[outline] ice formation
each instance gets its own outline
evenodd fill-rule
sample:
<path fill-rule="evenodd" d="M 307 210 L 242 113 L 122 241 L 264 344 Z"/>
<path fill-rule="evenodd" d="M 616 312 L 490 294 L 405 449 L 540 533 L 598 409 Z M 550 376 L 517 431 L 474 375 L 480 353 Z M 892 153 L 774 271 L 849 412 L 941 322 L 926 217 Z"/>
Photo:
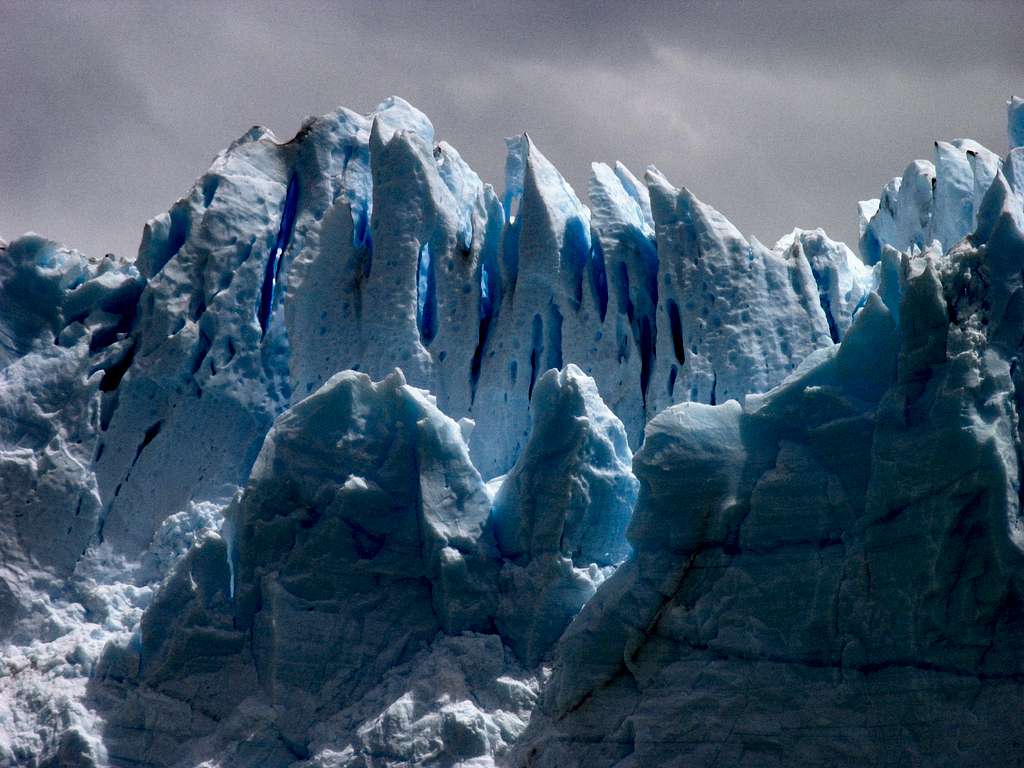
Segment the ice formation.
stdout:
<path fill-rule="evenodd" d="M 1024 105 L 1008 103 L 1010 151 L 1004 158 L 967 139 L 935 142 L 934 161 L 917 160 L 861 207 L 860 257 L 821 231 L 795 230 L 770 248 L 739 233 L 722 214 L 649 167 L 642 181 L 622 165 L 593 164 L 586 205 L 526 134 L 509 140 L 504 195 L 499 197 L 407 102 L 391 97 L 366 117 L 344 109 L 308 121 L 289 143 L 255 127 L 222 152 L 185 198 L 146 225 L 137 259 L 90 259 L 32 234 L 0 246 L 0 765 L 191 766 L 519 766 L 1008 764 L 1024 747 L 1024 527 L 1020 491 L 1024 324 Z"/>

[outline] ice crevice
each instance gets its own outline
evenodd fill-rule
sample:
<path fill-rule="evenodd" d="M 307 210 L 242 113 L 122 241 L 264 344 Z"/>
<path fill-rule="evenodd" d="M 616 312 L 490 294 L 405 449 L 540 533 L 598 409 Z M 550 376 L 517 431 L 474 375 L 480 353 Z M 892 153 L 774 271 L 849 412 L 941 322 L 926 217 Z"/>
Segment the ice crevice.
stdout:
<path fill-rule="evenodd" d="M 298 176 L 293 172 L 288 183 L 285 198 L 282 205 L 279 229 L 265 268 L 260 293 L 260 299 L 257 311 L 257 316 L 262 336 L 266 335 L 275 303 L 282 259 L 290 243 L 298 202 Z"/>

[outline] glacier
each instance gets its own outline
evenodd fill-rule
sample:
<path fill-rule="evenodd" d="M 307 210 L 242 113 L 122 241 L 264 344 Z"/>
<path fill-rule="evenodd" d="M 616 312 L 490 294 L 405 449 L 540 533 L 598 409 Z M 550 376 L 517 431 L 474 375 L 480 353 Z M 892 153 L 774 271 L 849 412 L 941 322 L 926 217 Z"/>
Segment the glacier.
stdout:
<path fill-rule="evenodd" d="M 932 160 L 915 160 L 860 209 L 859 256 L 821 230 L 796 229 L 769 247 L 740 233 L 723 214 L 650 166 L 640 178 L 621 164 L 593 163 L 585 203 L 527 134 L 508 139 L 505 188 L 499 196 L 411 104 L 392 96 L 367 116 L 343 109 L 307 121 L 289 142 L 255 126 L 219 154 L 185 197 L 145 225 L 137 257 L 91 258 L 32 233 L 0 246 L 0 766 L 522 766 L 1011 764 L 1024 750 L 1024 517 L 1021 512 L 1024 309 L 1024 101 L 1007 103 L 1009 152 L 1003 157 L 966 138 L 935 142 Z"/>

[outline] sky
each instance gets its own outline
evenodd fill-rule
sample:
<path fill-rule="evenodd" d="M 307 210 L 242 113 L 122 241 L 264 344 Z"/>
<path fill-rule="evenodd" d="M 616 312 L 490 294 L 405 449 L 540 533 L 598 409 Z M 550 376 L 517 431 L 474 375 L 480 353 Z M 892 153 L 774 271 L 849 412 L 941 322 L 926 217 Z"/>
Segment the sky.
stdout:
<path fill-rule="evenodd" d="M 917 157 L 931 158 L 933 140 L 972 137 L 1002 155 L 1007 149 L 1005 100 L 1024 93 L 1024 2 L 876 2 L 815 3 L 387 2 L 56 2 L 0 0 L 0 237 L 8 240 L 31 229 L 96 256 L 109 252 L 134 256 L 145 221 L 170 207 L 206 169 L 217 152 L 256 123 L 287 141 L 305 118 L 343 105 L 365 113 L 392 93 L 406 98 L 431 118 L 438 138 L 450 142 L 488 183 L 503 187 L 504 137 L 526 131 L 584 199 L 591 161 L 622 161 L 639 174 L 650 163 L 769 246 L 793 227 L 820 228 L 856 248 L 856 201 L 877 196 L 882 185 Z"/>

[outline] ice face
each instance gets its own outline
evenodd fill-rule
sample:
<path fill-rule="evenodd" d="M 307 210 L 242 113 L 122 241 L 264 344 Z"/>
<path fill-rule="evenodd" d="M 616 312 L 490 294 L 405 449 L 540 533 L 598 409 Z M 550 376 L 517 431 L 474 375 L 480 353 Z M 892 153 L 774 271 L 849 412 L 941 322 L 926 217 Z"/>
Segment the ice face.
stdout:
<path fill-rule="evenodd" d="M 111 407 L 111 448 L 97 474 L 105 495 L 116 493 L 105 535 L 137 547 L 166 513 L 191 499 L 223 500 L 242 480 L 274 415 L 319 387 L 338 370 L 357 369 L 379 378 L 399 366 L 411 383 L 435 393 L 444 412 L 476 421 L 470 452 L 485 477 L 507 472 L 526 443 L 533 385 L 546 370 L 573 362 L 593 378 L 637 447 L 647 419 L 670 402 L 741 396 L 775 385 L 809 349 L 828 344 L 803 255 L 779 259 L 745 240 L 718 213 L 702 244 L 710 265 L 690 276 L 692 254 L 666 234 L 679 223 L 664 205 L 656 218 L 648 188 L 623 166 L 595 165 L 590 191 L 593 214 L 526 134 L 510 140 L 504 205 L 449 144 L 434 142 L 429 120 L 405 102 L 393 97 L 365 117 L 343 109 L 306 123 L 297 138 L 283 145 L 264 129 L 253 129 L 223 152 L 186 198 L 147 225 L 137 263 L 148 282 L 131 342 L 141 355 Z M 732 359 L 739 353 L 711 340 L 721 334 L 716 321 L 762 334 L 767 364 L 752 377 Z M 678 280 L 716 281 L 715 274 L 736 269 L 748 250 L 759 274 L 715 293 L 714 307 L 705 292 Z M 161 446 L 175 444 L 184 434 L 196 449 L 178 473 L 154 472 L 168 465 Z M 127 528 L 122 517 L 153 487 L 152 523 Z M 160 430 L 129 473 L 135 449 L 159 421 Z M 748 311 L 771 291 L 775 317 Z M 209 437 L 229 434 L 237 449 L 225 455 Z M 689 345 L 692 365 L 680 363 Z"/>
<path fill-rule="evenodd" d="M 470 458 L 460 425 L 440 412 L 432 395 L 407 385 L 399 371 L 375 383 L 364 373 L 342 371 L 276 418 L 241 494 L 228 508 L 222 533 L 202 532 L 143 614 L 137 643 L 111 646 L 100 663 L 95 696 L 106 720 L 105 745 L 114 760 L 161 764 L 165 758 L 154 744 L 172 745 L 176 754 L 235 748 L 231 723 L 264 710 L 250 741 L 260 746 L 242 764 L 278 763 L 281 742 L 299 755 L 343 740 L 360 755 L 385 739 L 397 749 L 474 757 L 501 754 L 521 732 L 537 697 L 533 669 L 546 657 L 566 626 L 628 551 L 624 535 L 637 491 L 624 430 L 597 393 L 594 381 L 571 365 L 564 372 L 548 371 L 536 385 L 537 410 L 526 451 L 508 477 L 494 504 Z M 424 663 L 462 676 L 473 703 L 423 700 L 424 681 L 408 668 Z M 185 689 L 189 704 L 209 714 L 202 722 L 168 716 L 142 738 L 132 723 L 150 720 Z M 406 711 L 382 694 L 397 687 L 412 709 Z M 332 734 L 331 723 L 346 722 L 359 733 Z M 436 696 L 458 693 L 441 681 L 432 683 Z M 402 716 L 401 735 L 381 723 Z M 451 653 L 470 655 L 452 669 Z"/>
<path fill-rule="evenodd" d="M 806 261 L 810 266 L 817 288 L 820 306 L 827 322 L 830 336 L 837 343 L 842 340 L 851 325 L 855 312 L 862 306 L 873 284 L 871 270 L 862 263 L 845 244 L 833 241 L 820 229 L 809 231 L 795 229 L 792 233 L 783 238 L 774 246 L 773 251 L 784 256 L 790 263 L 801 264 Z"/>
<path fill-rule="evenodd" d="M 1009 146 L 1011 150 L 1024 146 L 1024 99 L 1014 96 L 1007 102 Z"/>
<path fill-rule="evenodd" d="M 811 266 L 802 252 L 777 255 L 756 241 L 748 242 L 723 215 L 685 189 L 676 189 L 653 168 L 647 174 L 658 243 L 659 265 L 655 364 L 648 398 L 652 414 L 668 405 L 686 400 L 714 404 L 766 390 L 779 382 L 811 351 L 832 344 Z"/>
<path fill-rule="evenodd" d="M 222 152 L 185 198 L 146 225 L 137 260 L 90 260 L 35 235 L 0 244 L 0 764 L 60 759 L 85 765 L 456 765 L 607 765 L 791 754 L 808 763 L 890 759 L 888 732 L 900 728 L 900 760 L 1005 763 L 1019 734 L 1023 524 L 1019 504 L 1021 341 L 1024 336 L 1024 146 L 1001 159 L 968 139 L 937 143 L 933 163 L 917 160 L 860 209 L 864 263 L 821 231 L 795 230 L 770 249 L 738 232 L 721 213 L 650 168 L 643 183 L 622 165 L 594 164 L 586 204 L 526 135 L 510 139 L 504 202 L 410 104 L 392 97 L 367 116 L 342 109 L 307 122 L 290 143 L 256 127 Z M 1019 99 L 1010 103 L 1011 142 L 1017 127 Z"/>
<path fill-rule="evenodd" d="M 494 503 L 493 528 L 499 552 L 507 559 L 502 571 L 502 596 L 496 620 L 499 631 L 528 667 L 538 664 L 612 568 L 629 554 L 625 533 L 638 489 L 631 470 L 632 457 L 621 421 L 604 404 L 593 381 L 571 364 L 561 371 L 547 371 L 536 384 L 533 397 L 533 421 L 528 444 L 501 486 Z"/>
<path fill-rule="evenodd" d="M 1012 752 L 1023 733 L 1014 713 L 1020 700 L 1023 547 L 1019 506 L 1015 359 L 1021 349 L 1022 316 L 1002 284 L 1020 285 L 1021 233 L 1009 215 L 996 214 L 1002 245 L 902 258 L 900 327 L 877 294 L 871 294 L 840 346 L 816 352 L 786 383 L 766 394 L 714 407 L 695 403 L 677 405 L 654 417 L 633 465 L 642 489 L 628 534 L 635 553 L 599 590 L 559 641 L 552 678 L 515 754 L 514 765 L 615 765 L 628 756 L 639 764 L 662 765 L 712 754 L 734 763 L 751 752 L 796 755 L 813 764 L 859 765 L 893 759 L 892 746 L 861 722 L 868 716 L 879 727 L 898 722 L 904 736 L 895 753 L 943 764 L 995 761 Z M 977 740 L 966 746 L 956 735 L 968 711 Z M 991 190 L 980 217 L 984 226 L 997 201 Z M 940 694 L 918 698 L 923 687 Z"/>
<path fill-rule="evenodd" d="M 977 213 L 984 196 L 1002 165 L 1002 161 L 997 155 L 976 142 L 968 139 L 956 139 L 951 142 L 935 141 L 934 163 L 919 159 L 908 165 L 901 178 L 894 179 L 884 187 L 876 208 L 874 201 L 863 201 L 860 249 L 864 261 L 871 266 L 878 262 L 885 247 L 890 246 L 900 251 L 923 250 L 935 239 L 947 250 L 973 230 L 977 223 Z"/>
<path fill-rule="evenodd" d="M 169 719 L 155 729 L 183 752 L 196 737 L 219 738 L 215 723 L 257 705 L 281 709 L 267 725 L 269 742 L 279 738 L 301 750 L 320 710 L 340 711 L 379 684 L 388 670 L 408 661 L 438 634 L 486 628 L 495 603 L 497 562 L 484 530 L 491 504 L 454 421 L 443 416 L 426 393 L 408 386 L 399 372 L 375 383 L 365 374 L 347 371 L 336 374 L 317 391 L 281 414 L 268 434 L 242 495 L 228 508 L 225 535 L 211 534 L 183 560 L 142 619 L 140 647 L 111 649 L 102 665 L 103 692 L 110 697 L 108 747 L 114 759 L 161 763 L 150 739 L 138 739 L 127 726 L 137 717 L 148 717 L 160 708 L 160 697 L 203 683 L 190 700 L 215 715 L 202 725 Z M 124 679 L 117 672 L 127 664 L 138 671 Z"/>
<path fill-rule="evenodd" d="M 682 759 L 739 762 L 751 754 L 794 756 L 812 764 L 858 765 L 902 758 L 944 764 L 1001 761 L 1023 736 L 1014 712 L 1020 699 L 1024 548 L 1019 495 L 1019 405 L 1024 243 L 1013 151 L 978 197 L 974 174 L 994 164 L 971 163 L 962 142 L 938 146 L 937 183 L 930 225 L 957 223 L 953 248 L 910 241 L 906 234 L 927 220 L 916 194 L 896 195 L 928 169 L 918 164 L 866 211 L 882 241 L 869 293 L 837 346 L 814 351 L 786 381 L 769 392 L 715 407 L 693 403 L 677 404 L 652 419 L 633 465 L 642 489 L 627 535 L 635 552 L 596 593 L 558 643 L 552 677 L 512 762 L 517 765 L 667 764 Z M 873 729 L 899 723 L 902 740 L 895 749 Z M 974 725 L 970 745 L 958 738 L 966 715 Z M 911 251 L 901 253 L 888 243 L 900 236 Z M 801 237 L 782 240 L 776 250 L 794 248 Z"/>
<path fill-rule="evenodd" d="M 91 467 L 96 456 L 102 423 L 101 398 L 120 374 L 126 352 L 125 340 L 143 283 L 134 267 L 117 265 L 112 258 L 94 262 L 38 236 L 26 236 L 0 248 L 0 354 L 3 364 L 0 374 L 0 461 L 4 482 L 0 484 L 3 548 L 8 588 L 19 589 L 26 586 L 16 570 L 41 568 L 59 578 L 68 577 L 92 539 L 101 520 L 101 501 Z M 0 623 L 9 632 L 16 624 L 0 606 Z"/>

